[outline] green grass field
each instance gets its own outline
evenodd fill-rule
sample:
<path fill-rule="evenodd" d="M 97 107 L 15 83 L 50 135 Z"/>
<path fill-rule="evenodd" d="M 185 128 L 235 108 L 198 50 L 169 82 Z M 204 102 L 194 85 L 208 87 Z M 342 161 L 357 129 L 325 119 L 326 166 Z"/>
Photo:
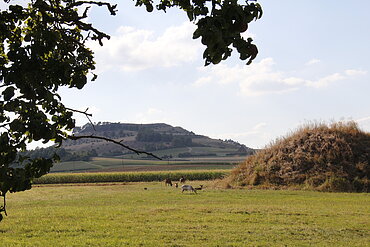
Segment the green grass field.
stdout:
<path fill-rule="evenodd" d="M 153 151 L 153 155 L 154 154 L 160 157 L 164 155 L 173 155 L 171 156 L 176 157 L 181 153 L 192 153 L 193 155 L 206 154 L 212 153 L 213 154 L 217 154 L 218 157 L 224 157 L 228 154 L 233 153 L 235 153 L 236 149 L 234 148 L 229 148 L 209 147 L 183 147 L 179 148 L 174 148 L 162 150 Z M 132 159 L 136 159 L 138 156 L 135 154 L 129 154 L 122 156 L 125 158 Z M 143 157 L 147 155 L 142 155 Z"/>
<path fill-rule="evenodd" d="M 52 167 L 51 172 L 83 172 L 111 170 L 129 171 L 133 171 L 137 170 L 141 171 L 154 170 L 172 170 L 195 169 L 205 169 L 209 170 L 216 169 L 232 169 L 237 164 L 244 160 L 246 157 L 211 157 L 193 158 L 185 160 L 149 160 L 131 159 L 119 157 L 96 157 L 89 161 L 73 161 L 57 163 Z"/>
<path fill-rule="evenodd" d="M 334 246 L 370 246 L 370 198 L 368 194 L 332 193 L 301 191 L 253 190 L 225 190 L 211 189 L 208 181 L 190 181 L 189 183 L 196 186 L 204 183 L 205 189 L 197 194 L 181 193 L 180 188 L 166 187 L 160 182 L 116 184 L 112 185 L 102 184 L 88 184 L 76 186 L 66 185 L 39 186 L 27 191 L 9 195 L 7 203 L 8 216 L 0 223 L 0 232 L 1 246 L 159 246 L 171 246 L 175 247 L 196 246 Z"/>

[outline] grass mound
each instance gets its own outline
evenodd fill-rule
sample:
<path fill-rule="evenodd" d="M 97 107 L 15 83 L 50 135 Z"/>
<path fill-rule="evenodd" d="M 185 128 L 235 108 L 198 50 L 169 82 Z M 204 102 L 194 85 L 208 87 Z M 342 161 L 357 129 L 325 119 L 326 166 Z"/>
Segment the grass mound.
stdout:
<path fill-rule="evenodd" d="M 344 191 L 369 192 L 370 156 L 370 133 L 363 132 L 354 122 L 340 122 L 329 125 L 320 123 L 309 124 L 301 128 L 285 137 L 278 139 L 263 150 L 254 155 L 247 158 L 247 160 L 232 171 L 230 176 L 223 181 L 228 186 L 240 186 L 257 185 L 271 187 L 296 187 L 312 189 L 324 191 Z"/>

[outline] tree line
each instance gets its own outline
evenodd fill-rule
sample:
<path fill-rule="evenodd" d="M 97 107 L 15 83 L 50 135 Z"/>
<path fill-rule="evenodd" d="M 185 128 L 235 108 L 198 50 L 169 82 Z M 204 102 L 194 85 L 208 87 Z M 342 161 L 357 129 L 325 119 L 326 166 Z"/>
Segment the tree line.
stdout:
<path fill-rule="evenodd" d="M 194 146 L 192 139 L 190 136 L 180 135 L 176 135 L 156 132 L 150 129 L 148 129 L 144 128 L 139 130 L 137 135 L 136 137 L 136 141 L 145 142 L 165 142 L 169 143 L 173 147 L 187 147 Z"/>
<path fill-rule="evenodd" d="M 61 162 L 74 161 L 90 161 L 92 157 L 94 157 L 98 156 L 98 152 L 94 149 L 86 151 L 77 152 L 73 152 L 64 148 L 57 148 L 53 146 L 52 147 L 42 148 L 37 148 L 33 150 L 26 151 L 21 153 L 21 155 L 26 156 L 32 159 L 41 158 L 49 159 L 53 157 L 55 154 L 59 156 Z"/>

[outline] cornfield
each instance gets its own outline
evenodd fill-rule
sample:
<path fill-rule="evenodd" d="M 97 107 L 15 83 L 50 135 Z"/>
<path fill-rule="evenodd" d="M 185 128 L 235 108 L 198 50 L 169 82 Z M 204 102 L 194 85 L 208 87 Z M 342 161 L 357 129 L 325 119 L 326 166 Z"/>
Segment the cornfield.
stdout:
<path fill-rule="evenodd" d="M 32 182 L 35 184 L 50 184 L 73 183 L 86 183 L 109 182 L 143 182 L 162 181 L 168 178 L 174 181 L 178 181 L 182 176 L 187 180 L 210 180 L 219 179 L 229 174 L 229 171 L 225 170 L 211 170 L 213 171 L 205 170 L 198 170 L 196 171 L 176 171 L 140 172 L 128 172 L 84 173 L 56 173 L 48 174 L 36 179 Z"/>

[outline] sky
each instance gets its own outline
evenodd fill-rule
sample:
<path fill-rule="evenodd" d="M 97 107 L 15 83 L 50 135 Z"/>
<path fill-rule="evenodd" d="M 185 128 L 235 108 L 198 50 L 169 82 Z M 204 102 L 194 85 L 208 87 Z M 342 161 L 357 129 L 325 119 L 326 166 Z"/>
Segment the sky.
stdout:
<path fill-rule="evenodd" d="M 60 93 L 67 107 L 82 110 L 88 108 L 94 122 L 151 123 L 165 123 L 217 139 L 232 139 L 253 148 L 262 148 L 276 139 L 309 122 L 356 121 L 363 130 L 370 131 L 370 50 L 369 13 L 370 1 L 318 0 L 259 0 L 264 12 L 262 19 L 250 24 L 245 37 L 252 37 L 259 50 L 259 55 L 249 67 L 233 51 L 233 56 L 217 65 L 204 66 L 202 55 L 205 48 L 198 39 L 193 41 L 192 36 L 195 27 L 180 10 L 171 9 L 166 13 L 155 11 L 147 14 L 144 7 L 134 7 L 134 1 L 117 1 L 118 7 L 117 16 L 110 16 L 105 8 L 91 8 L 88 22 L 111 36 L 101 48 L 96 42 L 88 44 L 95 52 L 98 79 L 88 84 L 82 90 L 62 89 Z M 76 114 L 77 124 L 82 125 L 89 121 L 83 116 Z"/>

